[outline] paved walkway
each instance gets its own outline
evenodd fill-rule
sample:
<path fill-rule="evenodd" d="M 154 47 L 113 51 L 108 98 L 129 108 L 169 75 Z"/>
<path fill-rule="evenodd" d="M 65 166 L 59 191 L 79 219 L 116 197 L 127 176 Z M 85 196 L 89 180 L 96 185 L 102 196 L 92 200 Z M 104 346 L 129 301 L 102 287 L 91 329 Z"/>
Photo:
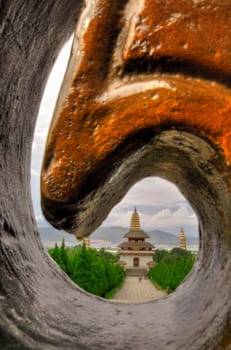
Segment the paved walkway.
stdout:
<path fill-rule="evenodd" d="M 157 290 L 153 284 L 147 279 L 141 278 L 143 279 L 139 282 L 139 277 L 130 277 L 130 276 L 125 278 L 125 281 L 122 288 L 116 293 L 112 299 L 113 300 L 117 302 L 130 303 L 130 302 L 135 303 L 139 303 L 152 300 L 158 299 L 165 295 L 166 295 L 166 293 L 162 291 Z"/>

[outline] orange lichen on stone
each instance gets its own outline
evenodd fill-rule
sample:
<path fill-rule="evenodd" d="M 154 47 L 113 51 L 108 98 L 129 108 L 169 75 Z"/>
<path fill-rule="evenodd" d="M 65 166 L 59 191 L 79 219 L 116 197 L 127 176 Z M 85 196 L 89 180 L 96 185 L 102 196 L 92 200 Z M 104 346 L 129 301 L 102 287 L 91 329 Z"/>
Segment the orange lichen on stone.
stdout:
<path fill-rule="evenodd" d="M 80 39 L 79 36 L 80 27 L 75 35 L 79 38 L 80 45 L 76 52 L 72 52 L 72 56 L 79 55 L 72 75 L 67 71 L 65 86 L 69 85 L 65 97 L 58 102 L 48 138 L 42 173 L 42 193 L 46 198 L 62 202 L 73 201 L 88 175 L 92 174 L 116 150 L 130 137 L 143 130 L 149 129 L 155 134 L 173 128 L 199 135 L 218 147 L 225 158 L 228 166 L 231 162 L 231 143 L 230 139 L 231 121 L 231 94 L 226 85 L 206 79 L 191 76 L 184 73 L 174 74 L 151 72 L 138 74 L 116 75 L 113 69 L 114 54 L 111 41 L 104 33 L 110 31 L 111 25 L 117 27 L 116 13 L 119 9 L 118 2 L 97 1 L 91 15 L 87 12 L 88 24 Z M 230 48 L 231 44 L 230 36 L 225 32 L 230 22 L 227 6 L 227 2 L 216 6 L 208 1 L 198 3 L 173 1 L 163 2 L 146 0 L 141 12 L 134 16 L 129 34 L 124 40 L 123 50 L 124 65 L 130 60 L 145 56 L 149 59 L 171 56 L 174 60 L 189 61 L 196 66 L 208 67 L 212 71 L 231 72 Z M 147 50 L 142 49 L 143 39 L 149 43 Z M 215 23 L 210 35 L 209 28 L 214 20 Z M 154 50 L 157 42 L 162 45 Z M 187 42 L 187 48 L 179 43 Z M 134 46 L 138 39 L 140 45 Z"/>
<path fill-rule="evenodd" d="M 123 51 L 124 60 L 135 59 L 143 57 L 150 59 L 168 58 L 176 62 L 181 62 L 195 64 L 210 70 L 214 69 L 230 75 L 231 69 L 231 46 L 230 39 L 231 17 L 231 10 L 230 1 L 177 1 L 173 0 L 167 1 L 162 1 L 144 0 L 142 9 L 131 18 L 131 25 Z"/>
<path fill-rule="evenodd" d="M 89 104 L 89 113 L 82 122 L 75 123 L 69 138 L 64 131 L 55 144 L 52 161 L 44 179 L 48 177 L 48 184 L 55 176 L 55 185 L 61 195 L 60 199 L 69 198 L 78 191 L 78 186 L 83 182 L 85 177 L 120 144 L 130 135 L 146 128 L 151 128 L 157 132 L 164 130 L 170 126 L 195 133 L 211 140 L 223 149 L 229 163 L 231 156 L 230 138 L 231 122 L 230 114 L 231 110 L 231 95 L 220 85 L 209 85 L 209 90 L 206 83 L 198 81 L 194 88 L 190 79 L 183 81 L 177 78 L 165 77 L 165 81 L 173 85 L 175 89 L 159 88 L 151 89 L 144 93 L 137 93 L 126 97 L 118 96 L 103 103 Z M 57 129 L 65 129 L 61 120 L 57 125 Z M 158 94 L 158 98 L 152 98 Z"/>

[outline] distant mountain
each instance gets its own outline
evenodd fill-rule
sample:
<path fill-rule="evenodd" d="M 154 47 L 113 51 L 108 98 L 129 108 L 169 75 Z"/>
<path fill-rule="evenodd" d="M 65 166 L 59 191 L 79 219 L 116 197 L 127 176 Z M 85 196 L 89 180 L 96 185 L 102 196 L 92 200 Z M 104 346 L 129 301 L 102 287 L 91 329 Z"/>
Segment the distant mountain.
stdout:
<path fill-rule="evenodd" d="M 61 242 L 64 237 L 65 241 L 69 242 L 73 244 L 78 244 L 76 239 L 74 235 L 69 234 L 66 232 L 62 230 L 57 230 L 51 226 L 39 226 L 39 232 L 41 236 L 42 240 L 47 241 Z"/>
<path fill-rule="evenodd" d="M 112 226 L 110 227 L 99 227 L 93 234 L 92 232 L 91 238 L 97 240 L 105 240 L 110 242 L 113 244 L 118 244 L 127 239 L 122 236 L 130 230 L 124 227 L 116 226 Z M 61 230 L 57 230 L 51 226 L 39 227 L 39 231 L 42 239 L 45 241 L 54 241 L 61 242 L 63 238 L 71 244 L 78 244 L 78 243 L 74 235 L 69 234 Z M 171 233 L 159 230 L 154 230 L 146 233 L 150 235 L 149 241 L 157 247 L 160 245 L 173 246 L 179 246 L 179 237 Z M 187 245 L 198 245 L 198 237 L 186 236 Z"/>
<path fill-rule="evenodd" d="M 154 230 L 152 231 L 146 233 L 148 233 L 150 237 L 149 240 L 152 244 L 157 245 L 163 245 L 167 244 L 173 246 L 178 246 L 179 244 L 179 238 L 175 235 L 168 232 L 163 231 L 159 230 Z"/>
<path fill-rule="evenodd" d="M 128 232 L 130 230 L 127 228 L 122 227 L 118 226 L 111 226 L 109 227 L 99 227 L 96 231 L 92 233 L 91 237 L 94 239 L 101 239 L 109 241 L 115 244 L 119 244 L 123 239 L 124 234 Z"/>
<path fill-rule="evenodd" d="M 150 237 L 149 241 L 153 244 L 157 246 L 158 245 L 164 245 L 175 246 L 179 246 L 179 237 L 171 233 L 163 231 L 158 230 L 154 230 L 149 232 L 148 233 Z M 187 245 L 191 246 L 195 246 L 198 245 L 198 239 L 197 237 L 187 236 L 186 234 L 186 241 Z"/>
<path fill-rule="evenodd" d="M 128 228 L 117 226 L 113 226 L 111 227 L 101 227 L 96 230 L 91 236 L 92 238 L 97 239 L 103 239 L 109 241 L 110 241 L 115 244 L 118 244 L 126 239 L 122 236 L 130 230 Z M 161 245 L 178 246 L 179 244 L 179 237 L 171 233 L 159 230 L 155 230 L 151 231 L 146 231 L 150 237 L 149 240 L 152 244 L 157 245 Z M 198 237 L 186 236 L 186 241 L 188 245 L 198 245 Z"/>

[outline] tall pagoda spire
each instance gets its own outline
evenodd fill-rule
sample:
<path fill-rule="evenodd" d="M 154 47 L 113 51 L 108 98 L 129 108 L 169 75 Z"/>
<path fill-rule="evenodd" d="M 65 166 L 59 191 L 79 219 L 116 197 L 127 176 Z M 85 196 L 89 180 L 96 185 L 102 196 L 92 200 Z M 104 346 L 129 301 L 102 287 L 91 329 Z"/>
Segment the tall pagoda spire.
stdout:
<path fill-rule="evenodd" d="M 131 219 L 130 231 L 136 232 L 140 231 L 140 223 L 139 216 L 137 212 L 136 208 L 135 206 Z"/>
<path fill-rule="evenodd" d="M 180 239 L 180 248 L 186 250 L 186 243 L 185 234 L 182 226 L 181 228 L 179 237 Z"/>

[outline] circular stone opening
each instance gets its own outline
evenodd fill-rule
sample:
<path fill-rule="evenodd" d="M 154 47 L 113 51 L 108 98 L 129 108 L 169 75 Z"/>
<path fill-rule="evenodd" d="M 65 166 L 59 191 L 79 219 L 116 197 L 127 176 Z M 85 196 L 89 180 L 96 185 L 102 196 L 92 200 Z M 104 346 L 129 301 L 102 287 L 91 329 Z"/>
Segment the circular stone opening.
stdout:
<path fill-rule="evenodd" d="M 195 339 L 199 345 L 202 340 L 201 334 L 207 327 L 208 323 L 212 322 L 211 315 L 216 318 L 222 315 L 222 309 L 225 314 L 226 307 L 224 302 L 227 291 L 224 291 L 222 279 L 218 278 L 227 270 L 228 254 L 221 254 L 222 245 L 219 238 L 223 236 L 224 241 L 229 239 L 224 223 L 229 219 L 229 210 L 226 205 L 229 200 L 227 193 L 227 184 L 221 175 L 221 171 L 224 166 L 221 157 L 217 158 L 218 150 L 201 138 L 186 132 L 171 130 L 157 135 L 145 145 L 139 148 L 122 161 L 110 175 L 109 179 L 88 197 L 86 202 L 82 202 L 83 212 L 81 209 L 77 212 L 76 221 L 80 223 L 80 231 L 86 230 L 106 216 L 111 207 L 115 205 L 127 191 L 130 186 L 146 176 L 159 176 L 175 183 L 190 202 L 198 216 L 200 229 L 200 249 L 199 258 L 194 269 L 184 284 L 180 286 L 175 294 L 157 301 L 152 305 L 152 313 L 150 313 L 150 304 L 141 304 L 142 309 L 138 309 L 138 305 L 122 305 L 120 311 L 125 324 L 129 329 L 133 329 L 134 325 L 131 321 L 127 324 L 126 312 L 131 313 L 139 328 L 145 327 L 145 334 L 151 336 L 147 342 L 150 347 L 150 339 L 153 339 L 151 330 L 146 329 L 147 324 L 153 324 L 157 329 L 156 320 L 157 316 L 163 330 L 159 334 L 160 345 L 169 348 L 166 339 L 170 337 L 164 332 L 162 326 L 172 325 L 170 348 L 177 348 L 178 344 L 183 347 L 189 344 L 190 335 L 194 337 L 193 346 L 195 346 Z M 218 303 L 216 292 L 210 286 L 211 278 L 214 284 L 214 272 L 216 276 L 216 289 L 223 289 L 223 297 L 219 303 L 222 308 L 218 311 L 217 304 L 213 302 L 215 297 Z M 184 322 L 187 313 L 190 313 L 193 329 L 185 326 Z M 182 326 L 187 332 L 187 342 L 180 330 Z M 136 319 L 141 311 L 148 318 Z M 138 337 L 135 344 L 141 346 L 142 340 Z M 218 333 L 217 326 L 212 327 L 211 323 L 209 328 Z M 208 301 L 211 306 L 208 311 Z"/>
<path fill-rule="evenodd" d="M 77 222 L 81 223 L 79 230 L 89 232 L 93 222 L 95 229 L 106 216 L 110 210 L 125 194 L 132 185 L 146 176 L 158 176 L 175 184 L 189 201 L 199 218 L 200 234 L 200 251 L 197 263 L 188 280 L 177 291 L 174 295 L 155 303 L 155 312 L 152 308 L 153 315 L 149 317 L 148 324 L 152 323 L 157 330 L 155 317 L 160 318 L 160 313 L 166 314 L 174 325 L 175 332 L 167 336 L 165 332 L 160 333 L 158 342 L 166 347 L 166 339 L 171 339 L 170 344 L 185 344 L 189 346 L 188 339 L 194 334 L 193 339 L 199 344 L 203 343 L 201 333 L 211 321 L 212 317 L 223 317 L 225 323 L 226 307 L 221 299 L 214 305 L 214 291 L 209 288 L 209 281 L 215 273 L 217 277 L 216 289 L 223 289 L 222 283 L 221 270 L 224 274 L 228 272 L 225 267 L 228 260 L 228 254 L 221 254 L 222 248 L 222 240 L 229 240 L 226 226 L 229 215 L 227 204 L 229 200 L 226 180 L 221 173 L 225 173 L 225 166 L 218 150 L 201 138 L 186 132 L 174 130 L 166 130 L 152 139 L 145 145 L 140 147 L 121 162 L 111 174 L 107 182 L 97 191 L 88 197 L 87 202 L 83 202 L 77 216 Z M 183 320 L 189 312 L 194 330 L 185 326 Z M 127 325 L 124 306 L 119 312 L 123 312 L 125 323 L 129 328 L 133 328 L 132 324 Z M 203 307 L 203 299 L 205 304 L 209 303 L 215 307 L 207 311 L 207 306 Z M 179 334 L 181 326 L 187 329 L 186 335 Z M 95 298 L 91 308 L 99 310 Z M 139 320 L 139 327 L 145 327 L 146 321 Z M 212 322 L 214 329 L 210 324 L 210 329 L 215 332 L 215 322 Z M 147 345 L 152 337 L 147 329 L 145 334 L 150 336 Z M 144 303 L 143 312 L 149 312 Z M 217 304 L 221 306 L 218 316 L 217 311 Z M 130 312 L 135 313 L 136 306 Z M 216 328 L 216 335 L 220 330 Z M 177 330 L 175 323 L 177 317 Z M 223 300 L 227 300 L 223 294 Z M 116 337 L 116 329 L 113 333 Z M 166 320 L 162 319 L 164 325 Z M 194 305 L 193 309 L 189 305 Z M 108 344 L 107 339 L 104 344 Z"/>

